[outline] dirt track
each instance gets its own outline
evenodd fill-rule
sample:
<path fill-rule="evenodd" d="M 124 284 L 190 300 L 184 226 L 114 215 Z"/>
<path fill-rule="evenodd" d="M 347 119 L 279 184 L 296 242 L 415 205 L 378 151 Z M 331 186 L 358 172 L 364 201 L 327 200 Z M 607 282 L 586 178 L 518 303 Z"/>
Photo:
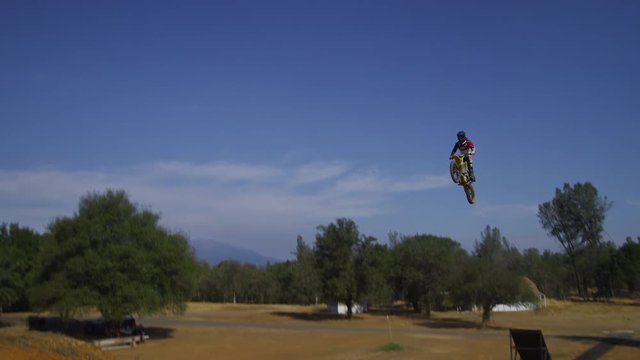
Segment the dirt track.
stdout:
<path fill-rule="evenodd" d="M 353 321 L 321 314 L 318 308 L 283 306 L 244 306 L 192 304 L 184 317 L 159 317 L 143 319 L 143 323 L 160 336 L 136 349 L 114 353 L 115 359 L 161 359 L 184 358 L 204 359 L 214 357 L 224 359 L 385 359 L 453 359 L 457 358 L 484 359 L 509 358 L 509 327 L 542 329 L 554 359 L 640 359 L 640 341 L 636 338 L 640 331 L 640 306 L 610 306 L 598 304 L 582 304 L 558 305 L 539 313 L 507 313 L 495 314 L 490 329 L 478 330 L 479 315 L 471 313 L 436 313 L 433 319 L 407 314 L 395 314 L 387 318 L 384 313 L 358 315 Z M 402 344 L 403 350 L 395 352 L 384 352 L 379 349 L 391 341 Z M 620 334 L 619 330 L 634 331 L 629 339 L 628 332 Z"/>
<path fill-rule="evenodd" d="M 490 329 L 478 330 L 479 315 L 472 313 L 435 313 L 433 320 L 407 313 L 393 314 L 388 318 L 384 312 L 360 315 L 352 320 L 325 314 L 315 307 L 202 304 L 190 304 L 187 313 L 182 316 L 158 316 L 141 319 L 152 339 L 134 349 L 109 352 L 111 356 L 118 360 L 149 359 L 396 359 L 509 359 L 508 328 L 533 328 L 542 330 L 554 359 L 640 359 L 640 305 L 614 305 L 557 303 L 542 312 L 512 313 L 495 314 Z M 383 352 L 380 347 L 392 341 L 401 345 L 401 351 Z"/>

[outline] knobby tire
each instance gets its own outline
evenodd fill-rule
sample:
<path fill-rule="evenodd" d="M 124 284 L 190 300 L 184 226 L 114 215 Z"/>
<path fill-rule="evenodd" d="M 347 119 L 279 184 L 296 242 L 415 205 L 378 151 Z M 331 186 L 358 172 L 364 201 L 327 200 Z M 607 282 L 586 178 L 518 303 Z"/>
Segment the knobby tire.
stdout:
<path fill-rule="evenodd" d="M 465 185 L 464 184 L 464 189 L 467 199 L 470 204 L 474 204 L 476 199 L 475 190 L 472 184 L 470 183 Z"/>

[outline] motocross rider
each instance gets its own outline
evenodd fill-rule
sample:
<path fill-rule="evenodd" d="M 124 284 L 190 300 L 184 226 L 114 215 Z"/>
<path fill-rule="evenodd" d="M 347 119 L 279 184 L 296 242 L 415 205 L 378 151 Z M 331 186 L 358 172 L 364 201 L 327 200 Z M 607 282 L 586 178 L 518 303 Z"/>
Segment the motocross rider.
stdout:
<path fill-rule="evenodd" d="M 459 131 L 457 134 L 457 138 L 458 140 L 455 144 L 451 152 L 450 159 L 458 149 L 463 156 L 464 154 L 464 161 L 467 163 L 469 172 L 470 180 L 474 183 L 476 180 L 474 174 L 472 158 L 475 151 L 475 146 L 472 141 L 467 138 L 464 131 Z"/>

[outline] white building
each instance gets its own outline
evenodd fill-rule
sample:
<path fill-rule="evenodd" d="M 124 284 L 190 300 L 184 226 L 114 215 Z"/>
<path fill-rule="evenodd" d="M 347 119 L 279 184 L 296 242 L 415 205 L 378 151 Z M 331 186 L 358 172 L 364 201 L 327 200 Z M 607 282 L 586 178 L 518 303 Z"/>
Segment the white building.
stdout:
<path fill-rule="evenodd" d="M 347 314 L 348 309 L 347 308 L 347 304 L 334 302 L 335 303 L 330 303 L 327 305 L 327 309 L 328 313 Z M 352 306 L 352 313 L 355 314 L 364 312 L 367 309 L 364 309 L 362 305 L 355 303 Z"/>

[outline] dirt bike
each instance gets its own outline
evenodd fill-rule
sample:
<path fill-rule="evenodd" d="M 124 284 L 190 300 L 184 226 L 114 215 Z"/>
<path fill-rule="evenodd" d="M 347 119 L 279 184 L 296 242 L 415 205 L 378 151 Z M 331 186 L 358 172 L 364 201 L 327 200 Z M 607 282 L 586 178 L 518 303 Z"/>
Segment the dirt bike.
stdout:
<path fill-rule="evenodd" d="M 464 160 L 464 155 L 456 154 L 450 156 L 452 160 L 450 164 L 450 174 L 453 182 L 459 185 L 463 186 L 464 191 L 467 199 L 470 204 L 474 204 L 476 199 L 475 190 L 473 186 L 469 175 L 467 163 Z"/>

